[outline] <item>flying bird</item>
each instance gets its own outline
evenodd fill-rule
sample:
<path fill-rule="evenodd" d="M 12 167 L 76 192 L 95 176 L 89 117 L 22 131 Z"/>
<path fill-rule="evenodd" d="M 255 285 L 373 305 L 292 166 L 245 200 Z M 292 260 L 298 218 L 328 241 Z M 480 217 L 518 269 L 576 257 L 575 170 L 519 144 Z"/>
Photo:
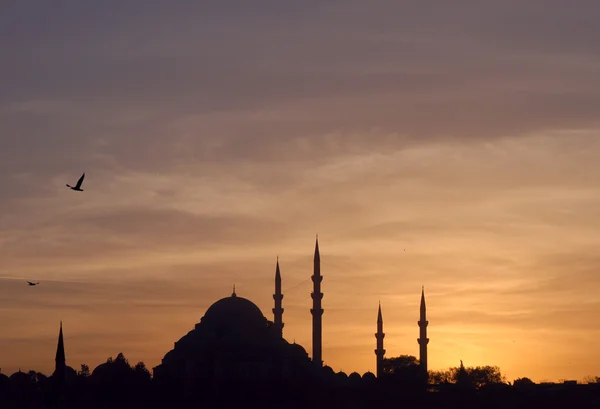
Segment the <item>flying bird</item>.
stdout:
<path fill-rule="evenodd" d="M 27 281 L 28 285 L 33 286 L 34 286 L 39 284 L 39 282 L 34 283 L 34 282 Z"/>
<path fill-rule="evenodd" d="M 72 186 L 68 184 L 66 184 L 66 186 L 73 190 L 78 191 L 83 191 L 83 189 L 81 189 L 81 186 L 83 182 L 85 175 L 85 173 L 82 174 L 82 175 L 75 186 Z"/>

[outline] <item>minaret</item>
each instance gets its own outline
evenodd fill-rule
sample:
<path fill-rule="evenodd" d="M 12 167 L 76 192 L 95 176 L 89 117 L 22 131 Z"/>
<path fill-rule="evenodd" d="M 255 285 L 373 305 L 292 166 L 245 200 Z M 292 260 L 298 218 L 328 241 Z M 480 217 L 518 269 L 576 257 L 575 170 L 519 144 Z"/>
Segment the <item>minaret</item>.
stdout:
<path fill-rule="evenodd" d="M 274 318 L 274 325 L 276 326 L 279 336 L 282 337 L 282 332 L 284 325 L 282 318 L 284 310 L 282 307 L 282 301 L 283 297 L 281 285 L 282 284 L 279 263 L 277 258 L 275 278 L 275 294 L 273 295 L 274 301 L 274 306 L 273 310 Z"/>
<path fill-rule="evenodd" d="M 420 354 L 419 358 L 421 370 L 425 376 L 428 370 L 427 367 L 427 347 L 429 340 L 427 337 L 427 330 L 428 322 L 426 318 L 426 308 L 424 292 L 424 285 L 422 291 L 420 307 L 420 319 L 418 322 L 420 329 L 420 336 L 418 340 L 417 340 L 420 347 Z"/>
<path fill-rule="evenodd" d="M 382 318 L 381 305 L 379 304 L 378 314 L 377 321 L 377 332 L 375 336 L 377 340 L 375 352 L 376 356 L 377 356 L 376 365 L 377 378 L 381 378 L 383 374 L 383 363 L 385 352 L 383 338 L 384 340 L 385 335 L 383 332 L 383 322 Z"/>
<path fill-rule="evenodd" d="M 60 326 L 57 349 L 56 353 L 55 364 L 55 370 L 53 375 L 60 379 L 64 379 L 66 370 L 66 360 L 64 346 L 63 334 L 62 325 L 62 320 Z"/>
<path fill-rule="evenodd" d="M 320 257 L 318 243 L 318 237 L 317 235 L 314 258 L 314 272 L 312 277 L 313 285 L 313 291 L 311 294 L 313 301 L 313 307 L 310 311 L 312 315 L 312 333 L 312 358 L 313 362 L 321 366 L 323 365 L 322 356 L 322 315 L 324 311 L 321 305 L 321 301 L 323 297 L 320 286 L 323 278 L 320 273 Z"/>

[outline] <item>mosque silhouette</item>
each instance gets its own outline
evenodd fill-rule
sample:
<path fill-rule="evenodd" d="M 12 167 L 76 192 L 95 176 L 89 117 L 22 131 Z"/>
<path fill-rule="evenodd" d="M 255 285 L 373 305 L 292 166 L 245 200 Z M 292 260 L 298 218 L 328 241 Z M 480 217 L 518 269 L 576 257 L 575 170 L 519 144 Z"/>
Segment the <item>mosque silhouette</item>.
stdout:
<path fill-rule="evenodd" d="M 174 382 L 186 389 L 193 389 L 200 381 L 204 384 L 211 381 L 236 382 L 258 382 L 287 381 L 296 382 L 314 379 L 325 369 L 332 373 L 331 367 L 323 367 L 322 350 L 322 318 L 323 314 L 321 284 L 323 277 L 320 270 L 319 238 L 315 242 L 312 301 L 312 359 L 302 345 L 290 343 L 284 338 L 282 279 L 278 259 L 276 264 L 273 321 L 267 319 L 253 302 L 237 295 L 234 287 L 232 295 L 219 300 L 212 304 L 195 327 L 175 343 L 173 349 L 164 356 L 161 363 L 152 369 L 154 380 Z M 417 340 L 420 347 L 419 365 L 423 374 L 427 375 L 427 326 L 425 298 L 422 288 L 419 322 L 420 336 Z M 56 366 L 52 377 L 67 381 L 76 377 L 77 372 L 66 364 L 62 325 L 61 321 L 56 357 Z M 376 346 L 376 377 L 382 377 L 385 355 L 382 311 L 379 304 L 377 319 Z M 95 368 L 92 375 L 103 371 L 104 363 Z M 367 372 L 363 377 L 375 377 L 373 373 Z"/>
<path fill-rule="evenodd" d="M 580 407 L 600 407 L 600 377 L 593 383 L 581 386 L 575 381 L 565 381 L 561 384 L 545 383 L 536 384 L 527 378 L 516 379 L 512 384 L 505 381 L 497 367 L 466 367 L 451 368 L 447 371 L 427 371 L 427 322 L 424 288 L 421 293 L 419 328 L 419 358 L 405 355 L 394 358 L 385 358 L 382 306 L 378 307 L 375 338 L 376 375 L 369 371 L 364 374 L 336 372 L 323 364 L 322 347 L 322 317 L 323 313 L 319 245 L 317 240 L 315 245 L 312 300 L 312 358 L 301 345 L 288 342 L 283 336 L 282 278 L 278 259 L 276 263 L 273 320 L 268 320 L 254 303 L 236 294 L 235 287 L 231 295 L 212 304 L 194 328 L 174 343 L 174 347 L 150 373 L 142 362 L 132 367 L 122 353 L 99 365 L 90 374 L 87 366 L 83 365 L 80 374 L 67 365 L 62 323 L 59 331 L 55 370 L 49 378 L 34 371 L 26 373 L 20 371 L 8 377 L 0 373 L 0 408 L 15 409 L 79 408 L 85 406 L 93 409 L 116 408 L 231 408 L 235 407 L 290 408 L 365 408 L 398 406 L 423 409 L 429 408 Z"/>

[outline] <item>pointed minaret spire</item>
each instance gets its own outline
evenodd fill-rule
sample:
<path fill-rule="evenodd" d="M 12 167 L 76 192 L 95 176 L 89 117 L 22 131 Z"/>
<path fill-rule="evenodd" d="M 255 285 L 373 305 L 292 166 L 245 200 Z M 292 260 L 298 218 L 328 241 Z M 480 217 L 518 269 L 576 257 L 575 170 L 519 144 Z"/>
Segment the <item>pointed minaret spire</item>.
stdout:
<path fill-rule="evenodd" d="M 63 336 L 62 321 L 60 323 L 60 327 L 57 348 L 55 360 L 55 370 L 53 375 L 60 379 L 64 379 L 65 375 L 66 367 L 66 361 Z"/>
<path fill-rule="evenodd" d="M 231 297 L 236 297 L 235 283 L 234 285 L 233 283 L 233 291 Z"/>
<path fill-rule="evenodd" d="M 278 333 L 281 338 L 282 336 L 282 331 L 284 326 L 283 319 L 283 314 L 284 310 L 282 307 L 282 301 L 283 297 L 282 290 L 282 283 L 280 269 L 278 260 L 277 256 L 275 279 L 275 294 L 273 295 L 274 301 L 274 306 L 273 310 L 274 316 L 274 324 Z"/>
<path fill-rule="evenodd" d="M 420 336 L 417 341 L 420 347 L 419 350 L 420 354 L 419 358 L 421 370 L 423 375 L 427 379 L 428 368 L 427 351 L 427 346 L 429 342 L 429 338 L 427 338 L 427 330 L 428 322 L 426 316 L 426 307 L 424 291 L 424 287 L 423 285 L 422 290 L 420 306 L 420 320 L 418 321 L 418 325 L 420 329 Z"/>
<path fill-rule="evenodd" d="M 377 332 L 375 336 L 377 340 L 375 352 L 377 358 L 376 361 L 376 367 L 377 377 L 380 378 L 383 374 L 383 363 L 385 352 L 383 338 L 384 340 L 385 335 L 383 332 L 383 322 L 381 308 L 381 304 L 379 303 L 377 322 Z"/>
<path fill-rule="evenodd" d="M 321 291 L 321 283 L 323 278 L 320 273 L 320 258 L 318 242 L 318 234 L 316 238 L 314 261 L 314 270 L 313 275 L 311 278 L 313 282 L 313 291 L 311 294 L 313 301 L 313 307 L 310 311 L 312 315 L 312 356 L 313 354 L 312 361 L 321 367 L 323 365 L 322 356 L 322 315 L 324 311 L 321 305 L 323 294 Z"/>

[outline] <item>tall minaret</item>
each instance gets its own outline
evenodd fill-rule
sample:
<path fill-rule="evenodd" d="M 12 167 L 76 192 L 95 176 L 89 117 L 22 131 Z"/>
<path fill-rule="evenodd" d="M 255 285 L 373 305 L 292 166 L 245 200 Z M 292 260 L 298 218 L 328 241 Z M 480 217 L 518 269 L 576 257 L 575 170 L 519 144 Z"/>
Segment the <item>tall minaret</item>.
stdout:
<path fill-rule="evenodd" d="M 281 284 L 282 284 L 279 264 L 277 259 L 275 278 L 275 294 L 273 295 L 274 301 L 274 306 L 273 310 L 274 316 L 274 324 L 280 337 L 282 337 L 282 333 L 284 325 L 282 319 L 284 310 L 282 307 L 282 301 L 283 297 Z"/>
<path fill-rule="evenodd" d="M 66 360 L 64 346 L 63 334 L 62 325 L 62 320 L 60 326 L 57 349 L 56 353 L 55 364 L 55 370 L 53 375 L 60 379 L 64 379 L 66 374 Z"/>
<path fill-rule="evenodd" d="M 420 307 L 420 319 L 418 322 L 420 329 L 420 336 L 418 340 L 417 340 L 420 347 L 420 356 L 419 358 L 421 370 L 425 376 L 427 373 L 427 346 L 429 342 L 429 338 L 427 338 L 427 330 L 428 322 L 426 318 L 426 308 L 424 292 L 424 285 L 422 291 Z"/>
<path fill-rule="evenodd" d="M 379 304 L 378 314 L 377 321 L 377 332 L 375 336 L 377 340 L 376 346 L 375 353 L 377 357 L 376 366 L 377 378 L 381 378 L 383 374 L 383 363 L 385 352 L 383 338 L 384 340 L 385 335 L 383 332 L 383 322 L 382 318 L 381 305 Z"/>
<path fill-rule="evenodd" d="M 313 291 L 311 294 L 313 301 L 313 307 L 310 311 L 312 315 L 313 332 L 312 345 L 313 362 L 321 366 L 323 362 L 322 359 L 322 315 L 324 311 L 321 306 L 321 301 L 323 297 L 323 293 L 321 291 L 320 285 L 323 278 L 320 273 L 320 257 L 318 243 L 318 237 L 317 235 L 314 258 L 314 272 L 312 277 L 313 285 Z"/>

